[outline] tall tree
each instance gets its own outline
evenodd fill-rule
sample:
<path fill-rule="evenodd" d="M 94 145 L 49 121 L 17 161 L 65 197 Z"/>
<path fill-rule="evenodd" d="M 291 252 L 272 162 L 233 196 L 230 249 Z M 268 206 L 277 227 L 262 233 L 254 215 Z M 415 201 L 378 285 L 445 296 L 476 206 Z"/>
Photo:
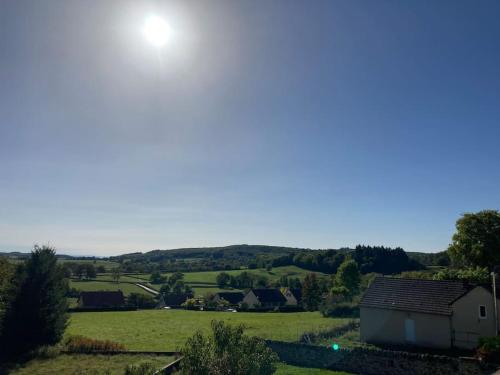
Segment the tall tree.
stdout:
<path fill-rule="evenodd" d="M 308 273 L 305 277 L 302 286 L 302 300 L 304 305 L 307 310 L 312 311 L 318 310 L 321 299 L 321 295 L 320 286 L 315 273 Z"/>
<path fill-rule="evenodd" d="M 345 288 L 345 294 L 344 296 L 350 299 L 359 292 L 360 280 L 360 273 L 357 264 L 354 260 L 350 259 L 346 259 L 339 267 L 336 274 L 335 279 L 335 287 Z"/>
<path fill-rule="evenodd" d="M 1 337 L 2 328 L 3 316 L 6 306 L 7 301 L 8 289 L 11 284 L 11 279 L 14 273 L 14 266 L 10 263 L 4 257 L 0 257 L 0 335 Z"/>
<path fill-rule="evenodd" d="M 93 264 L 88 263 L 88 264 L 85 265 L 85 270 L 86 278 L 88 279 L 92 279 L 96 278 L 97 275 L 95 267 Z"/>
<path fill-rule="evenodd" d="M 62 267 L 58 265 L 54 249 L 46 246 L 41 247 L 35 246 L 30 258 L 25 261 L 24 265 L 20 267 L 15 276 L 15 291 L 12 295 L 12 299 L 6 310 L 4 326 L 1 339 L 3 353 L 16 354 L 23 353 L 42 345 L 51 345 L 57 343 L 62 337 L 68 321 L 67 310 L 68 306 L 66 296 L 68 288 L 68 283 Z"/>
<path fill-rule="evenodd" d="M 116 267 L 112 269 L 112 276 L 113 280 L 117 283 L 119 283 L 119 280 L 121 276 L 121 269 L 120 267 Z"/>
<path fill-rule="evenodd" d="M 449 247 L 448 250 L 454 264 L 461 266 L 474 267 L 486 267 L 491 271 L 496 265 L 500 265 L 500 212 L 496 210 L 484 210 L 476 213 L 465 213 L 456 223 L 456 232 L 452 238 L 452 243 Z"/>
<path fill-rule="evenodd" d="M 225 288 L 230 281 L 230 276 L 229 274 L 225 272 L 222 272 L 218 274 L 216 278 L 217 285 L 221 288 Z"/>

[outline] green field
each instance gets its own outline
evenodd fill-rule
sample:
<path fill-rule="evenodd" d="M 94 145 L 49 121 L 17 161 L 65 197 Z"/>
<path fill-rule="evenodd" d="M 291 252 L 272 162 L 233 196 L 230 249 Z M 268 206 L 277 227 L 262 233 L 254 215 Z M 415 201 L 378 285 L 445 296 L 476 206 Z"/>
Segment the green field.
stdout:
<path fill-rule="evenodd" d="M 110 270 L 119 266 L 120 265 L 119 263 L 106 260 L 96 259 L 85 259 L 81 260 L 73 259 L 60 259 L 59 257 L 58 262 L 61 263 L 72 263 L 83 264 L 90 263 L 97 267 L 99 266 L 103 266 L 108 270 Z"/>
<path fill-rule="evenodd" d="M 270 271 L 263 269 L 232 270 L 224 271 L 217 271 L 195 272 L 184 273 L 184 281 L 189 283 L 216 284 L 216 278 L 219 273 L 224 272 L 234 276 L 246 271 L 251 274 L 257 276 L 266 276 L 271 281 L 277 281 L 281 276 L 296 277 L 303 279 L 309 271 L 303 269 L 295 266 L 285 266 L 283 267 L 278 267 L 274 268 Z M 164 275 L 170 275 L 169 273 Z"/>
<path fill-rule="evenodd" d="M 146 283 L 150 280 L 150 274 L 125 274 L 120 277 L 120 283 L 118 284 L 113 281 L 111 274 L 98 274 L 95 280 L 87 281 L 80 281 L 76 279 L 71 279 L 70 286 L 82 291 L 116 290 L 120 289 L 127 295 L 133 292 L 148 294 L 143 289 L 129 283 L 141 282 Z M 217 286 L 216 281 L 217 276 L 220 272 L 224 272 L 236 276 L 245 270 L 227 270 L 229 271 L 218 271 L 192 272 L 184 273 L 184 281 L 193 289 L 195 296 L 200 297 L 204 296 L 209 293 L 214 294 L 218 292 L 231 290 L 232 291 L 239 291 L 236 289 L 222 289 Z M 254 269 L 246 271 L 256 276 L 265 276 L 271 281 L 275 281 L 283 276 L 304 278 L 308 271 L 295 266 L 274 267 L 270 272 L 265 269 Z M 148 285 L 153 289 L 159 290 L 162 285 Z M 170 276 L 171 272 L 163 275 Z"/>
<path fill-rule="evenodd" d="M 69 355 L 63 354 L 54 358 L 46 359 L 36 359 L 19 366 L 10 372 L 11 375 L 51 375 L 55 374 L 68 375 L 91 375 L 102 374 L 108 369 L 112 375 L 123 375 L 125 368 L 129 365 L 136 365 L 146 362 L 152 363 L 155 367 L 160 368 L 173 361 L 175 358 L 168 356 L 144 355 L 95 355 L 81 354 Z M 274 375 L 350 375 L 344 372 L 340 372 L 325 370 L 292 366 L 280 363 Z"/>
<path fill-rule="evenodd" d="M 120 283 L 101 281 L 89 281 L 83 280 L 83 281 L 71 279 L 69 284 L 70 288 L 74 288 L 80 291 L 115 291 L 120 290 L 126 295 L 133 293 L 139 293 L 148 295 L 152 295 L 143 289 L 133 284 L 120 282 Z"/>
<path fill-rule="evenodd" d="M 173 357 L 166 356 L 144 355 L 89 355 L 85 354 L 71 355 L 66 355 L 62 354 L 54 358 L 46 359 L 38 359 L 32 360 L 17 368 L 10 372 L 11 375 L 29 375 L 33 374 L 42 375 L 67 374 L 89 375 L 102 374 L 108 369 L 113 375 L 123 375 L 125 368 L 129 365 L 136 365 L 145 362 L 149 362 L 155 365 L 158 369 L 173 361 Z"/>
<path fill-rule="evenodd" d="M 130 350 L 174 351 L 180 348 L 189 337 L 197 330 L 209 332 L 211 320 L 223 320 L 232 324 L 243 324 L 247 327 L 246 334 L 264 338 L 285 341 L 296 341 L 303 332 L 324 330 L 347 323 L 347 319 L 339 319 L 325 318 L 318 312 L 284 313 L 250 313 L 208 312 L 177 310 L 140 310 L 142 311 L 75 313 L 71 314 L 70 323 L 66 331 L 66 335 L 81 335 L 102 340 L 107 339 L 122 343 Z"/>
<path fill-rule="evenodd" d="M 307 368 L 292 366 L 284 364 L 280 364 L 274 375 L 350 375 L 350 373 L 327 370 L 311 368 Z"/>
<path fill-rule="evenodd" d="M 218 271 L 190 272 L 184 273 L 184 280 L 188 285 L 192 287 L 196 296 L 203 296 L 209 293 L 216 293 L 222 291 L 226 291 L 229 289 L 220 289 L 217 285 L 216 278 L 219 273 L 224 272 L 234 276 L 238 276 L 241 272 L 246 271 L 253 275 L 267 277 L 271 281 L 276 281 L 283 276 L 298 278 L 303 279 L 309 271 L 300 268 L 295 266 L 274 267 L 270 272 L 265 269 L 257 269 Z M 122 281 L 137 281 L 142 280 L 146 282 L 150 280 L 150 274 L 130 274 L 122 276 Z M 107 279 L 109 280 L 111 276 L 101 275 L 97 278 Z M 153 285 L 153 288 L 159 289 L 161 285 Z M 166 273 L 162 276 L 170 276 L 172 273 Z M 318 273 L 319 276 L 327 276 L 323 274 Z"/>

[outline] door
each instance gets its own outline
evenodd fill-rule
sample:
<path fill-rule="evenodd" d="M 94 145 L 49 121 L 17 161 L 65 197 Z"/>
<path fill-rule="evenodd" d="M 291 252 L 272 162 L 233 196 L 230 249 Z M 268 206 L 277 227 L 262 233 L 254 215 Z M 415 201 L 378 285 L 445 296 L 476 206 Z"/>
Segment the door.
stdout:
<path fill-rule="evenodd" d="M 405 340 L 410 343 L 415 343 L 416 340 L 415 335 L 415 321 L 412 319 L 405 319 Z"/>

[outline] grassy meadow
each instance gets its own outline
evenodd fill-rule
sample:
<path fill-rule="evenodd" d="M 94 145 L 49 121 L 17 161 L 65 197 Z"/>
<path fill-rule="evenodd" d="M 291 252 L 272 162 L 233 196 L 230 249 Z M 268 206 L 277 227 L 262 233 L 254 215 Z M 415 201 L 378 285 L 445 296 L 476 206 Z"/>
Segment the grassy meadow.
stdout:
<path fill-rule="evenodd" d="M 265 269 L 254 269 L 219 271 L 191 272 L 184 274 L 184 281 L 188 283 L 209 284 L 216 285 L 216 278 L 219 273 L 224 272 L 234 276 L 238 275 L 244 271 L 256 276 L 265 276 L 271 281 L 278 280 L 281 276 L 296 277 L 303 279 L 308 272 L 311 272 L 295 266 L 284 266 L 282 267 L 276 267 L 269 271 Z M 169 276 L 171 274 L 164 274 Z"/>
<path fill-rule="evenodd" d="M 59 258 L 57 262 L 62 264 L 67 263 L 72 263 L 83 264 L 90 263 L 94 265 L 96 267 L 100 266 L 104 266 L 105 267 L 107 271 L 111 271 L 113 268 L 117 268 L 120 264 L 119 263 L 107 260 L 97 259 L 69 259 Z"/>
<path fill-rule="evenodd" d="M 197 330 L 209 333 L 211 320 L 223 320 L 231 324 L 244 324 L 248 335 L 258 336 L 267 339 L 272 339 L 286 341 L 296 341 L 301 334 L 308 331 L 316 331 L 328 329 L 346 323 L 348 319 L 337 319 L 325 318 L 318 312 L 282 313 L 251 313 L 207 312 L 180 310 L 141 310 L 122 312 L 83 312 L 71 314 L 70 323 L 66 331 L 66 335 L 80 335 L 103 340 L 107 339 L 122 343 L 130 350 L 173 351 L 178 350 L 191 335 Z"/>
<path fill-rule="evenodd" d="M 265 269 L 244 269 L 221 271 L 185 272 L 183 281 L 193 288 L 195 296 L 201 297 L 209 293 L 216 293 L 222 291 L 239 291 L 236 289 L 222 289 L 217 286 L 216 279 L 217 275 L 222 272 L 225 272 L 231 275 L 236 276 L 245 271 L 255 276 L 262 276 L 266 277 L 271 281 L 275 281 L 284 276 L 303 279 L 309 271 L 300 268 L 295 266 L 285 266 L 281 267 L 276 267 L 269 271 Z M 128 274 L 123 276 L 120 280 L 127 281 L 148 282 L 150 279 L 150 274 Z M 101 275 L 97 277 L 105 280 L 109 280 L 110 276 L 105 275 Z M 153 285 L 153 289 L 159 289 L 161 285 Z M 172 273 L 164 273 L 163 276 L 170 276 Z M 318 273 L 321 277 L 326 275 Z"/>
<path fill-rule="evenodd" d="M 107 369 L 113 375 L 123 375 L 127 365 L 137 365 L 144 362 L 148 362 L 154 364 L 158 369 L 172 362 L 175 358 L 168 356 L 144 355 L 127 355 L 123 354 L 115 355 L 100 355 L 78 354 L 69 355 L 67 354 L 62 354 L 54 358 L 42 359 L 35 359 L 19 366 L 11 371 L 9 375 L 29 375 L 33 374 L 42 375 L 67 374 L 90 375 L 103 374 Z"/>
<path fill-rule="evenodd" d="M 71 279 L 69 284 L 70 288 L 74 288 L 80 291 L 115 291 L 120 290 L 126 295 L 133 293 L 139 293 L 148 295 L 152 295 L 143 289 L 133 284 L 120 282 L 121 283 L 102 281 L 95 281 L 81 280 Z"/>
<path fill-rule="evenodd" d="M 34 359 L 15 368 L 9 373 L 12 375 L 30 375 L 34 374 L 41 375 L 65 374 L 72 375 L 94 375 L 103 374 L 107 371 L 112 375 L 123 375 L 125 368 L 129 365 L 138 365 L 145 362 L 151 363 L 158 369 L 173 361 L 174 357 L 158 355 L 127 355 L 123 354 L 115 355 L 62 354 L 54 358 L 42 359 Z M 280 363 L 274 375 L 349 375 L 349 373 L 318 369 L 298 367 Z"/>
<path fill-rule="evenodd" d="M 280 364 L 277 369 L 274 375 L 351 375 L 348 373 L 321 369 L 309 368 L 298 367 L 285 364 Z"/>

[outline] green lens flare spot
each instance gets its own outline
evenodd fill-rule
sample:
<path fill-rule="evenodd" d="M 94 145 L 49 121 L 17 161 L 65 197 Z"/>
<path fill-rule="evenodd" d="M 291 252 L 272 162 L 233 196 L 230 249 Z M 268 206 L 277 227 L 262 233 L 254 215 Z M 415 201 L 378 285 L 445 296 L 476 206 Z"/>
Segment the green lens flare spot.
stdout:
<path fill-rule="evenodd" d="M 340 350 L 338 349 L 340 348 L 338 344 L 333 344 L 332 347 L 334 351 Z"/>

